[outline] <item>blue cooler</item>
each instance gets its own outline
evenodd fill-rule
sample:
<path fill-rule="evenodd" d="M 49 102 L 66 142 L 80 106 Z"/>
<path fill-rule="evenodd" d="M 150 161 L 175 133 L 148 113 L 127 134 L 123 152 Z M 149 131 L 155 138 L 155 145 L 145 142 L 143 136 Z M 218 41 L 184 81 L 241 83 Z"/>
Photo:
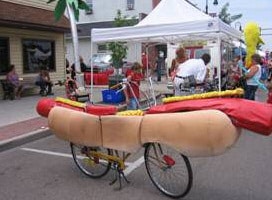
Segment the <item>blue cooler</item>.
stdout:
<path fill-rule="evenodd" d="M 123 92 L 124 91 L 116 92 L 119 90 L 115 90 L 107 89 L 108 90 L 103 90 L 102 92 L 103 102 L 106 103 L 119 103 L 125 101 L 125 96 Z"/>

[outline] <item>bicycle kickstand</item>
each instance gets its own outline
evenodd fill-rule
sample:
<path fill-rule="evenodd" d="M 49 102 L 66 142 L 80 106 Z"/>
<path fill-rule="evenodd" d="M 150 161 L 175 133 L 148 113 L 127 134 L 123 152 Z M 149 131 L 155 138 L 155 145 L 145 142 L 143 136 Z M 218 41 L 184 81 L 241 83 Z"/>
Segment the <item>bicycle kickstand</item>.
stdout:
<path fill-rule="evenodd" d="M 117 190 L 121 190 L 122 188 L 122 178 L 127 182 L 125 183 L 130 183 L 130 182 L 126 177 L 122 169 L 120 169 L 120 168 L 117 163 L 116 165 L 115 163 L 114 168 L 115 172 L 115 176 L 114 180 L 109 184 L 112 185 L 118 180 L 119 184 L 119 188 L 117 188 Z"/>

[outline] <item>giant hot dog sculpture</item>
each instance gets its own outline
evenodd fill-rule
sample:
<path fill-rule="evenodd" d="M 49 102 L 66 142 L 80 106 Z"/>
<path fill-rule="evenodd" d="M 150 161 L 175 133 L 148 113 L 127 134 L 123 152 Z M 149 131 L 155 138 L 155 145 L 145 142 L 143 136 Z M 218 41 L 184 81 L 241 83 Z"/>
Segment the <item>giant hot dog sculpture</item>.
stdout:
<path fill-rule="evenodd" d="M 246 128 L 261 134 L 268 135 L 272 132 L 272 105 L 239 99 L 229 99 L 215 98 L 213 99 L 207 99 L 193 100 L 182 102 L 175 102 L 163 105 L 153 107 L 146 114 L 138 116 L 123 116 L 115 115 L 117 111 L 114 107 L 102 107 L 82 104 L 75 102 L 69 102 L 69 100 L 51 99 L 44 99 L 40 100 L 37 106 L 38 113 L 48 118 L 49 127 L 56 136 L 67 141 L 88 146 L 101 146 L 118 150 L 130 152 L 136 152 L 144 143 L 155 142 L 164 143 L 178 150 L 185 155 L 190 156 L 212 156 L 221 154 L 231 147 L 235 143 L 239 137 L 241 128 Z M 242 106 L 243 111 L 236 110 L 238 105 Z M 241 118 L 241 113 L 246 111 L 245 115 L 251 114 Z M 98 116 L 98 109 L 100 112 Z"/>

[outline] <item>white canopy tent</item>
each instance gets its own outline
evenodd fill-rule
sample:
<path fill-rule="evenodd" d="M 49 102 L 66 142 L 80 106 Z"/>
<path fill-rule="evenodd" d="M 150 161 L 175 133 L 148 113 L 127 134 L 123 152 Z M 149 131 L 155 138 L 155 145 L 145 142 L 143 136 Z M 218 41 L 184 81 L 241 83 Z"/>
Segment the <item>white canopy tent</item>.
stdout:
<path fill-rule="evenodd" d="M 135 26 L 114 28 L 91 29 L 91 49 L 93 49 L 93 43 L 101 43 L 115 41 L 122 41 L 136 43 L 158 42 L 159 43 L 175 43 L 187 40 L 206 40 L 204 41 L 212 40 L 220 44 L 222 40 L 230 41 L 235 40 L 240 40 L 242 35 L 239 31 L 224 23 L 218 18 L 213 18 L 194 7 L 194 6 L 183 0 L 162 0 L 152 12 L 144 19 Z M 219 51 L 217 56 L 221 57 L 221 52 Z M 220 70 L 218 70 L 219 74 L 220 77 Z M 218 85 L 221 85 L 220 80 Z"/>

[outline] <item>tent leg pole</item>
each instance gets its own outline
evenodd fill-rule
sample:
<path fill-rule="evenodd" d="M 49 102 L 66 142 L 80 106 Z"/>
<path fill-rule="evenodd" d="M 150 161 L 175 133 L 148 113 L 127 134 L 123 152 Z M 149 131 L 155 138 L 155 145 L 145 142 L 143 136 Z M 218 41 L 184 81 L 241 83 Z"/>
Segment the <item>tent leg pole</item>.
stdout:
<path fill-rule="evenodd" d="M 148 50 L 148 46 L 145 45 L 145 51 L 147 62 L 146 75 L 147 80 L 148 80 L 149 74 L 149 57 Z"/>
<path fill-rule="evenodd" d="M 221 91 L 221 69 L 222 67 L 221 62 L 221 58 L 222 54 L 221 56 L 222 49 L 221 40 L 219 36 L 217 39 L 217 41 L 219 48 L 218 54 L 219 54 L 218 56 L 219 60 L 218 58 L 219 63 L 218 72 L 218 77 L 219 83 L 218 81 L 219 86 L 218 84 L 219 90 L 220 93 Z"/>
<path fill-rule="evenodd" d="M 90 99 L 91 103 L 95 102 L 93 100 L 93 43 L 91 40 L 91 80 L 90 91 L 91 95 L 90 93 Z"/>

